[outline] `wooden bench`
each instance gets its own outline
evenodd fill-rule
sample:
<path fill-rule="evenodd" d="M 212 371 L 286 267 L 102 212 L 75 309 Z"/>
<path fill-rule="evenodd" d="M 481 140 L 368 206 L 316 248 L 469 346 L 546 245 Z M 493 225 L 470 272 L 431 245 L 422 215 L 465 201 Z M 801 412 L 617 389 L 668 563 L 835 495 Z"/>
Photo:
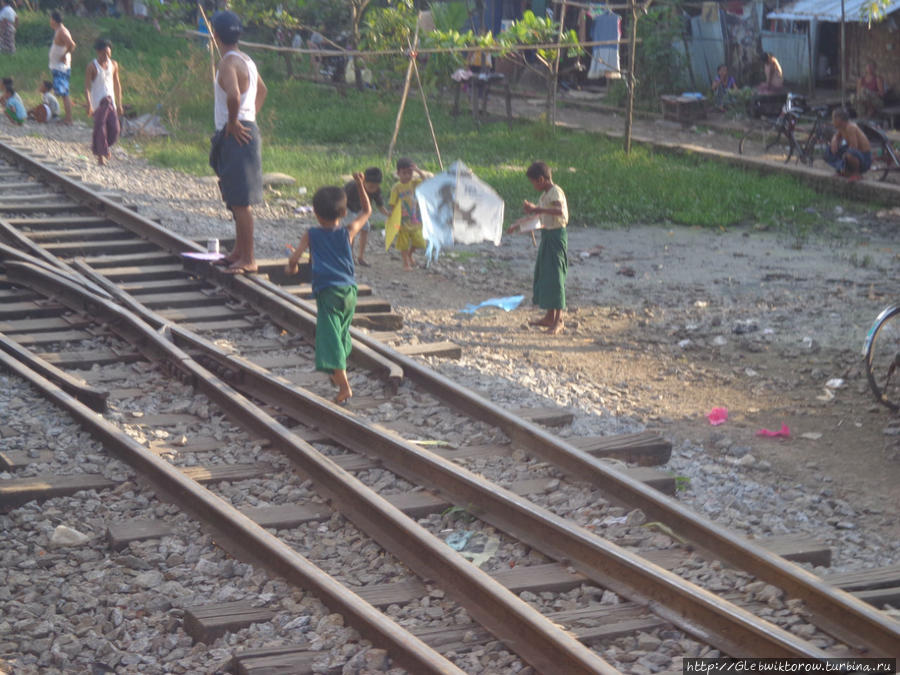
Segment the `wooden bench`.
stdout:
<path fill-rule="evenodd" d="M 684 123 L 691 123 L 702 119 L 706 119 L 705 99 L 686 96 L 663 95 L 660 98 L 662 113 L 665 119 L 671 120 Z"/>

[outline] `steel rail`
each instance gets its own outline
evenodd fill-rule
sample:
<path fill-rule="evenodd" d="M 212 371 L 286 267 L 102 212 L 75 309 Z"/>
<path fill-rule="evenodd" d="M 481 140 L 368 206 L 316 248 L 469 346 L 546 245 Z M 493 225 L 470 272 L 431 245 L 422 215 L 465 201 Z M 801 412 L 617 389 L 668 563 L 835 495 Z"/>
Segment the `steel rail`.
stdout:
<path fill-rule="evenodd" d="M 352 327 L 356 339 L 399 364 L 407 377 L 428 392 L 462 412 L 486 423 L 500 427 L 519 447 L 555 465 L 570 475 L 598 486 L 620 501 L 643 510 L 650 518 L 664 523 L 680 535 L 733 565 L 803 600 L 811 610 L 825 619 L 824 630 L 836 625 L 851 634 L 861 648 L 886 656 L 900 655 L 900 623 L 853 595 L 827 585 L 816 575 L 693 512 L 678 502 L 632 478 L 538 426 L 492 403 L 487 399 Z M 311 306 L 263 278 L 253 282 L 306 312 L 314 311 Z"/>
<path fill-rule="evenodd" d="M 140 237 L 175 255 L 187 252 L 205 252 L 204 248 L 195 242 L 170 231 L 151 220 L 95 192 L 4 142 L 0 142 L 0 153 L 25 167 L 27 172 L 59 185 L 68 196 Z M 402 371 L 396 363 L 373 351 L 366 345 L 354 340 L 351 360 L 385 378 L 392 387 L 396 388 L 402 379 Z M 306 321 L 285 311 L 278 299 L 264 296 L 256 298 L 263 305 L 258 308 L 268 312 L 285 328 L 297 331 L 308 336 L 314 334 L 315 321 Z M 223 274 L 220 280 L 223 287 L 242 288 L 247 279 L 233 279 L 235 284 L 228 284 L 228 275 Z M 0 233 L 6 232 L 7 238 L 14 237 L 11 233 L 15 228 L 6 222 Z M 22 244 L 33 251 L 35 244 L 29 240 Z M 52 256 L 44 251 L 36 257 Z M 66 263 L 59 261 L 60 266 L 66 267 Z M 25 238 L 19 233 L 20 240 Z"/>
<path fill-rule="evenodd" d="M 282 450 L 304 475 L 312 479 L 323 494 L 338 505 L 343 514 L 423 578 L 441 580 L 449 594 L 460 602 L 476 620 L 523 658 L 543 672 L 563 672 L 570 674 L 619 673 L 600 657 L 484 572 L 471 564 L 383 498 L 271 417 L 242 395 L 213 375 L 190 356 L 133 313 L 105 299 L 97 298 L 60 276 L 29 264 L 7 263 L 7 276 L 16 283 L 26 283 L 72 308 L 106 319 L 111 329 L 136 347 L 147 357 L 177 371 L 248 430 L 270 441 L 272 447 Z M 185 330 L 170 324 L 171 335 Z M 228 355 L 214 347 L 222 359 Z"/>
<path fill-rule="evenodd" d="M 97 440 L 151 483 L 161 497 L 176 504 L 207 524 L 216 534 L 215 541 L 238 558 L 252 562 L 265 569 L 313 592 L 332 608 L 348 617 L 351 625 L 377 644 L 387 646 L 394 657 L 412 671 L 440 675 L 464 675 L 462 671 L 443 657 L 237 509 L 185 475 L 180 470 L 151 452 L 125 433 L 45 378 L 6 353 L 0 352 L 0 366 L 30 383 L 48 399 L 68 413 Z"/>
<path fill-rule="evenodd" d="M 176 344 L 214 361 L 234 387 L 282 410 L 295 419 L 318 429 L 352 450 L 378 458 L 385 466 L 415 483 L 426 484 L 451 497 L 457 504 L 465 504 L 479 517 L 558 559 L 566 560 L 586 576 L 632 600 L 645 605 L 682 628 L 732 654 L 822 657 L 824 653 L 790 634 L 740 608 L 632 554 L 437 455 L 399 438 L 377 425 L 373 425 L 315 395 L 299 390 L 241 357 L 223 353 L 217 346 L 187 329 L 172 324 L 145 307 L 81 261 L 76 263 L 78 269 L 155 328 L 166 329 Z"/>

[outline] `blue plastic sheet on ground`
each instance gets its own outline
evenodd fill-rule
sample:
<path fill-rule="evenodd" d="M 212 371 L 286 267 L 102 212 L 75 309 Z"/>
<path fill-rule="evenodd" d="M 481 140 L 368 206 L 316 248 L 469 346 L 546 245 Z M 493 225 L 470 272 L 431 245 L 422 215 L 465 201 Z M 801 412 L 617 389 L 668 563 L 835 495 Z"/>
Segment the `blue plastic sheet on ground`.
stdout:
<path fill-rule="evenodd" d="M 508 312 L 517 308 L 524 299 L 525 295 L 518 295 L 499 298 L 491 298 L 476 305 L 469 304 L 459 311 L 463 313 L 473 314 L 479 309 L 485 307 L 498 307 Z"/>

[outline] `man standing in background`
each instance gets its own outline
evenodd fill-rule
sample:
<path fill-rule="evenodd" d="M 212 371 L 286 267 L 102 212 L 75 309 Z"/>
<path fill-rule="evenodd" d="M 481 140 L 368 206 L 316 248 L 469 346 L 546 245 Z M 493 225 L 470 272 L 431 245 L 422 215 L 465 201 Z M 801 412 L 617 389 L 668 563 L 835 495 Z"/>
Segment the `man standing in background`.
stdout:
<path fill-rule="evenodd" d="M 55 94 L 63 98 L 65 113 L 64 124 L 72 124 L 72 104 L 70 96 L 69 87 L 71 72 L 71 56 L 76 46 L 68 29 L 63 25 L 61 13 L 55 10 L 51 13 L 50 26 L 55 31 L 49 52 L 49 65 Z"/>
<path fill-rule="evenodd" d="M 86 104 L 88 115 L 94 117 L 94 125 L 92 141 L 92 151 L 101 167 L 111 158 L 110 148 L 117 141 L 120 129 L 119 116 L 123 113 L 121 88 L 118 63 L 111 58 L 111 42 L 102 38 L 97 40 L 94 46 L 97 56 L 87 67 L 85 78 L 85 88 Z"/>

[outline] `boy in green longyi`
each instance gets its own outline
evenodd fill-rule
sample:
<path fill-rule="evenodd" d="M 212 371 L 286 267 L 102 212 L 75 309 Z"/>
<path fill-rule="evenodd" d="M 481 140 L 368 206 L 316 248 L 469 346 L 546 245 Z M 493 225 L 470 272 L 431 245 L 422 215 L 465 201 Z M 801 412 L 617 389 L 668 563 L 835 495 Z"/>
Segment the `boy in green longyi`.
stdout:
<path fill-rule="evenodd" d="M 541 240 L 535 265 L 532 303 L 547 311 L 544 317 L 530 322 L 530 325 L 546 327 L 548 333 L 555 334 L 561 332 L 564 327 L 562 312 L 565 307 L 565 283 L 567 272 L 567 235 L 568 209 L 565 195 L 561 188 L 553 183 L 551 171 L 546 163 L 538 161 L 531 164 L 526 173 L 534 188 L 542 193 L 537 205 L 525 199 L 523 206 L 525 213 L 540 216 Z M 507 231 L 514 232 L 520 226 L 515 223 Z"/>
<path fill-rule="evenodd" d="M 313 210 L 320 226 L 311 228 L 304 234 L 288 261 L 285 270 L 288 275 L 296 274 L 301 254 L 309 248 L 312 271 L 312 286 L 317 306 L 317 315 L 315 345 L 316 370 L 332 372 L 332 381 L 339 390 L 334 400 L 341 405 L 353 395 L 346 373 L 346 365 L 352 346 L 349 330 L 356 304 L 357 290 L 352 249 L 352 242 L 365 225 L 372 212 L 362 172 L 353 175 L 359 194 L 360 211 L 348 227 L 341 227 L 341 220 L 347 212 L 347 196 L 342 187 L 324 187 L 317 190 L 313 198 Z"/>

